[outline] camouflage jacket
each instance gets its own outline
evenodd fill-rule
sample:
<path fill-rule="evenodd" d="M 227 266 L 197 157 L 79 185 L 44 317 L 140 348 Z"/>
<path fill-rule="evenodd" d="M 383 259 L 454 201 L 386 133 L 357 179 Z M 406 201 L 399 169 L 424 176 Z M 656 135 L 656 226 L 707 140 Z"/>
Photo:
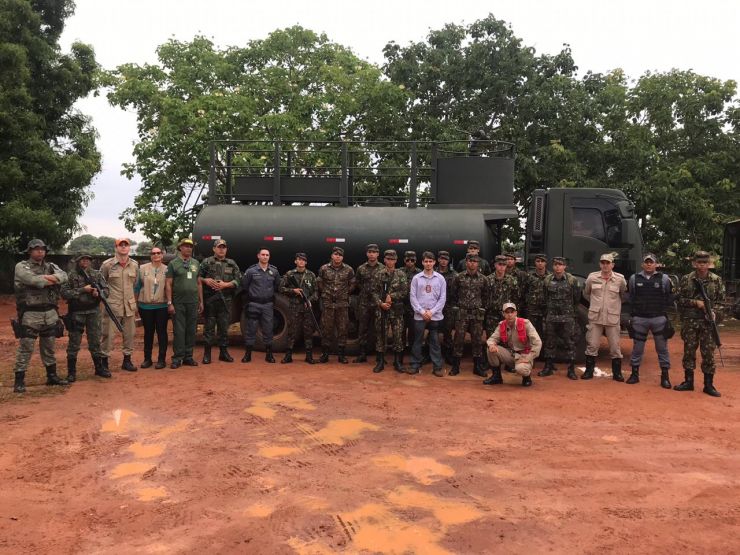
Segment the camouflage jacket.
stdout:
<path fill-rule="evenodd" d="M 67 301 L 70 312 L 93 312 L 98 309 L 100 302 L 99 297 L 95 297 L 83 289 L 88 283 L 82 270 L 77 266 L 68 273 L 68 281 L 61 287 L 61 296 Z M 109 293 L 107 284 L 104 279 L 101 272 L 92 268 L 88 268 L 87 272 L 89 279 L 99 285 L 106 297 Z"/>
<path fill-rule="evenodd" d="M 398 270 L 402 271 L 405 275 L 407 284 L 407 294 L 404 300 L 404 304 L 410 309 L 410 287 L 413 277 L 422 271 L 421 269 L 415 266 L 413 268 L 409 269 L 404 266 Z"/>
<path fill-rule="evenodd" d="M 379 262 L 372 266 L 369 263 L 365 262 L 358 267 L 355 273 L 355 283 L 358 290 L 358 299 L 361 304 L 372 304 L 372 284 L 374 275 L 384 268 L 384 265 Z"/>
<path fill-rule="evenodd" d="M 200 265 L 198 273 L 199 278 L 204 279 L 208 278 L 225 282 L 234 282 L 234 287 L 220 290 L 226 298 L 232 298 L 238 290 L 241 282 L 241 272 L 237 264 L 233 259 L 227 258 L 219 261 L 214 255 L 203 260 Z M 218 292 L 203 284 L 203 290 L 204 302 L 207 302 L 216 296 Z"/>
<path fill-rule="evenodd" d="M 682 319 L 701 319 L 705 318 L 705 312 L 694 305 L 694 301 L 703 299 L 695 282 L 699 279 L 694 271 L 684 276 L 680 280 L 678 295 L 678 305 Z M 712 308 L 716 311 L 720 309 L 725 299 L 725 288 L 722 279 L 714 273 L 709 272 L 706 278 L 702 279 L 701 281 L 712 304 Z"/>
<path fill-rule="evenodd" d="M 534 271 L 528 274 L 529 283 L 527 287 L 526 302 L 527 311 L 529 315 L 536 315 L 540 316 L 545 314 L 546 309 L 545 292 L 545 278 L 552 273 L 546 272 L 541 276 Z"/>
<path fill-rule="evenodd" d="M 291 269 L 283 277 L 280 284 L 279 292 L 288 297 L 290 304 L 299 305 L 303 303 L 301 296 L 295 293 L 293 289 L 302 289 L 309 301 L 314 302 L 318 296 L 316 275 L 311 271 L 307 269 L 300 273 L 297 269 Z"/>
<path fill-rule="evenodd" d="M 435 268 L 435 272 L 436 271 L 442 275 L 446 282 L 447 290 L 446 303 L 445 307 L 445 311 L 448 311 L 450 307 L 456 305 L 456 299 L 452 297 L 452 283 L 457 273 L 451 266 L 448 266 L 448 270 L 445 272 L 440 272 L 438 268 Z"/>
<path fill-rule="evenodd" d="M 397 314 L 403 312 L 404 302 L 408 297 L 409 293 L 409 284 L 407 280 L 407 273 L 400 269 L 388 270 L 384 265 L 381 271 L 375 273 L 373 279 L 371 292 L 372 303 L 377 307 L 385 301 L 385 295 L 390 295 L 392 302 L 390 313 Z"/>
<path fill-rule="evenodd" d="M 68 279 L 68 275 L 55 264 L 44 260 L 37 262 L 30 259 L 19 262 L 15 267 L 14 282 L 14 289 L 18 308 L 28 307 L 53 309 L 57 307 L 61 287 Z M 48 282 L 42 276 L 44 275 L 55 275 L 59 280 L 59 285 L 47 286 Z"/>
<path fill-rule="evenodd" d="M 471 274 L 466 271 L 456 275 L 452 282 L 452 298 L 456 299 L 456 303 L 459 308 L 465 310 L 480 309 L 485 308 L 485 303 L 489 295 L 489 287 L 488 278 L 479 272 Z"/>
<path fill-rule="evenodd" d="M 342 263 L 339 267 L 335 267 L 330 263 L 323 264 L 319 271 L 317 280 L 320 297 L 325 308 L 342 308 L 349 307 L 349 298 L 354 276 L 354 271 L 349 265 Z"/>
<path fill-rule="evenodd" d="M 495 273 L 487 276 L 488 284 L 488 294 L 485 309 L 492 314 L 501 315 L 503 304 L 509 302 L 517 303 L 518 287 L 517 281 L 512 275 L 507 273 L 502 278 L 498 278 Z"/>
<path fill-rule="evenodd" d="M 562 279 L 557 279 L 553 273 L 545 277 L 543 284 L 545 293 L 546 317 L 546 321 L 557 322 L 564 322 L 575 318 L 577 311 L 577 307 L 580 301 L 581 295 L 581 290 L 577 280 L 574 276 L 566 272 Z"/>

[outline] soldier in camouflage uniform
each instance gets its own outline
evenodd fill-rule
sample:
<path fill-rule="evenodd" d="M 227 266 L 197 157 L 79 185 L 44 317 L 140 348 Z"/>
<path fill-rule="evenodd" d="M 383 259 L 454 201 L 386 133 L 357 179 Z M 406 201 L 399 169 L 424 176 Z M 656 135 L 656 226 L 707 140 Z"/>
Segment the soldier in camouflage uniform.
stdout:
<path fill-rule="evenodd" d="M 486 337 L 490 337 L 495 330 L 497 325 L 503 318 L 501 307 L 506 303 L 514 303 L 512 299 L 516 297 L 518 288 L 516 279 L 512 274 L 507 271 L 507 257 L 503 255 L 495 256 L 494 267 L 494 273 L 487 276 L 488 284 L 488 296 L 486 300 L 486 314 L 485 325 Z"/>
<path fill-rule="evenodd" d="M 63 327 L 58 315 L 57 306 L 61 286 L 67 281 L 67 274 L 54 264 L 44 261 L 48 248 L 41 239 L 32 239 L 27 245 L 28 260 L 21 261 L 15 266 L 14 287 L 19 320 L 13 322 L 13 328 L 19 341 L 14 368 L 15 375 L 14 392 L 19 393 L 25 392 L 25 373 L 34 349 L 35 339 L 39 338 L 41 359 L 46 368 L 47 378 L 46 385 L 68 385 L 67 381 L 59 378 L 56 372 L 55 347 L 55 338 L 63 333 Z"/>
<path fill-rule="evenodd" d="M 568 364 L 567 378 L 574 380 L 578 379 L 575 373 L 575 330 L 577 309 L 581 296 L 581 289 L 575 277 L 566 272 L 566 260 L 562 257 L 553 257 L 553 274 L 546 276 L 543 283 L 545 294 L 546 315 L 545 320 L 545 355 L 546 363 L 544 367 L 537 375 L 542 376 L 551 376 L 555 370 L 554 362 L 557 352 L 557 343 L 559 337 L 566 343 L 565 353 Z"/>
<path fill-rule="evenodd" d="M 526 297 L 527 317 L 534 326 L 539 336 L 544 338 L 544 319 L 546 311 L 544 281 L 547 276 L 552 274 L 547 269 L 547 257 L 543 254 L 538 254 L 534 256 L 535 269 L 528 274 L 529 283 L 526 289 Z"/>
<path fill-rule="evenodd" d="M 414 337 L 414 313 L 410 303 L 409 295 L 410 291 L 408 291 L 404 301 L 404 324 L 403 337 L 405 346 L 412 346 Z M 422 271 L 416 264 L 417 255 L 415 251 L 405 251 L 404 256 L 404 266 L 401 270 L 405 273 L 407 283 L 409 287 L 414 276 Z M 401 364 L 403 364 L 403 355 L 401 355 Z"/>
<path fill-rule="evenodd" d="M 215 332 L 218 331 L 219 361 L 233 362 L 233 358 L 228 351 L 228 330 L 231 323 L 231 311 L 233 300 L 241 282 L 241 272 L 236 262 L 232 259 L 226 257 L 228 250 L 227 242 L 221 238 L 214 242 L 213 249 L 213 256 L 208 257 L 200 264 L 198 275 L 203 298 L 205 323 L 203 333 L 205 343 L 202 364 L 211 364 L 211 348 L 216 342 Z"/>
<path fill-rule="evenodd" d="M 384 267 L 378 260 L 379 254 L 379 248 L 377 244 L 369 244 L 366 248 L 367 261 L 359 266 L 355 273 L 355 287 L 358 292 L 356 316 L 358 327 L 359 356 L 354 359 L 355 363 L 367 362 L 367 355 L 374 343 L 374 319 L 376 310 L 371 298 L 371 288 L 374 275 Z"/>
<path fill-rule="evenodd" d="M 395 250 L 389 249 L 384 252 L 384 264 L 383 269 L 374 275 L 371 292 L 373 302 L 376 307 L 375 323 L 376 329 L 376 364 L 372 371 L 377 374 L 385 368 L 385 354 L 388 336 L 388 327 L 390 324 L 394 353 L 394 369 L 398 372 L 404 372 L 402 361 L 402 355 L 404 347 L 404 302 L 409 293 L 409 283 L 408 285 L 405 271 L 395 268 L 398 256 Z"/>
<path fill-rule="evenodd" d="M 456 303 L 456 299 L 451 298 L 452 281 L 457 274 L 450 264 L 450 255 L 448 251 L 440 250 L 437 256 L 438 264 L 436 270 L 445 278 L 447 289 L 447 297 L 445 306 L 443 312 L 443 320 L 439 330 L 443 335 L 441 347 L 443 356 L 447 364 L 452 364 L 453 349 L 452 332 L 454 328 L 454 324 L 452 310 Z"/>
<path fill-rule="evenodd" d="M 453 310 L 455 318 L 454 356 L 449 375 L 454 376 L 459 374 L 460 359 L 462 358 L 466 331 L 470 332 L 472 352 L 474 363 L 474 374 L 484 377 L 487 375 L 482 363 L 483 328 L 485 316 L 485 301 L 489 296 L 489 284 L 487 278 L 478 272 L 479 256 L 469 253 L 466 257 L 466 271 L 456 275 L 452 282 L 452 298 L 457 299 L 457 305 Z"/>
<path fill-rule="evenodd" d="M 703 392 L 714 397 L 721 397 L 720 393 L 714 388 L 713 381 L 715 370 L 714 351 L 717 347 L 712 334 L 711 323 L 707 315 L 707 307 L 699 291 L 698 283 L 702 283 L 714 311 L 725 301 L 725 287 L 720 277 L 709 271 L 710 255 L 705 251 L 697 251 L 693 258 L 694 271 L 683 277 L 679 283 L 678 304 L 681 315 L 681 336 L 684 343 L 683 365 L 685 373 L 685 381 L 673 388 L 678 391 L 692 391 L 694 387 L 694 370 L 696 366 L 696 349 L 700 348 L 702 361 L 701 368 L 704 375 L 704 385 Z"/>
<path fill-rule="evenodd" d="M 321 318 L 323 351 L 319 362 L 324 363 L 328 362 L 331 338 L 335 336 L 339 363 L 348 363 L 345 353 L 349 322 L 349 299 L 354 279 L 354 270 L 348 265 L 343 263 L 344 251 L 341 247 L 333 247 L 331 257 L 331 262 L 321 266 L 317 280 L 319 293 L 322 305 Z"/>
<path fill-rule="evenodd" d="M 480 255 L 480 243 L 476 240 L 469 240 L 467 243 L 467 250 L 466 254 L 472 254 L 479 257 L 479 273 L 485 276 L 491 275 L 492 270 L 488 261 Z M 467 267 L 467 260 L 464 259 L 459 262 L 457 270 L 458 273 L 462 273 L 466 271 Z"/>
<path fill-rule="evenodd" d="M 515 289 L 512 295 L 511 302 L 517 305 L 519 313 L 528 318 L 528 308 L 526 304 L 527 287 L 529 282 L 529 274 L 516 266 L 516 262 L 517 258 L 515 253 L 509 252 L 503 254 L 507 260 L 507 274 L 513 277 L 515 282 Z"/>
<path fill-rule="evenodd" d="M 68 273 L 68 281 L 61 287 L 61 296 L 67 301 L 68 307 L 66 322 L 69 334 L 69 339 L 67 349 L 67 380 L 71 383 L 76 381 L 76 371 L 77 359 L 83 334 L 87 333 L 88 349 L 92 358 L 96 375 L 107 378 L 111 378 L 111 373 L 103 367 L 101 345 L 101 327 L 100 296 L 99 292 L 90 282 L 96 283 L 107 297 L 108 287 L 99 270 L 91 268 L 92 256 L 83 252 L 75 259 L 76 263 L 75 268 Z"/>
<path fill-rule="evenodd" d="M 305 352 L 305 361 L 311 364 L 315 363 L 312 352 L 313 345 L 314 321 L 304 300 L 304 295 L 312 304 L 317 298 L 317 279 L 315 274 L 306 268 L 307 257 L 305 253 L 300 252 L 295 254 L 295 262 L 296 268 L 287 272 L 283 277 L 278 291 L 289 298 L 289 310 L 287 336 L 287 349 L 281 363 L 293 363 L 292 354 L 298 332 L 301 328 L 303 332 Z"/>

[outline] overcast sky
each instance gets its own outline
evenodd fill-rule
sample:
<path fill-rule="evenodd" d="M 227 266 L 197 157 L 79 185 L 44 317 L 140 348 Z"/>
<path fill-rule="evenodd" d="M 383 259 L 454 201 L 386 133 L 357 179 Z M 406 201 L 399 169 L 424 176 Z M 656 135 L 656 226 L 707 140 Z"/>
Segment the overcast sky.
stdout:
<path fill-rule="evenodd" d="M 667 71 L 676 67 L 723 79 L 740 80 L 740 51 L 737 34 L 740 29 L 740 2 L 735 0 L 671 1 L 528 0 L 486 1 L 446 0 L 375 0 L 371 2 L 316 0 L 281 0 L 270 2 L 231 0 L 76 0 L 76 14 L 68 20 L 61 44 L 65 52 L 75 39 L 93 45 L 98 63 L 109 69 L 124 63 L 155 63 L 155 48 L 172 37 L 186 41 L 197 35 L 206 35 L 219 46 L 244 45 L 250 40 L 263 38 L 273 30 L 297 24 L 325 34 L 333 41 L 349 47 L 360 57 L 379 64 L 383 62 L 382 47 L 392 40 L 402 45 L 423 40 L 431 29 L 439 29 L 446 23 L 469 24 L 490 14 L 511 24 L 514 34 L 541 53 L 557 53 L 565 42 L 570 44 L 581 74 L 588 70 L 604 72 L 621 67 L 630 78 L 637 78 L 646 71 Z M 110 107 L 103 96 L 78 102 L 79 109 L 91 116 L 100 136 L 98 145 L 103 155 L 103 169 L 93 182 L 94 198 L 80 221 L 89 234 L 115 236 L 128 235 L 118 216 L 132 201 L 141 184 L 120 176 L 121 164 L 131 160 L 136 134 L 134 114 Z"/>

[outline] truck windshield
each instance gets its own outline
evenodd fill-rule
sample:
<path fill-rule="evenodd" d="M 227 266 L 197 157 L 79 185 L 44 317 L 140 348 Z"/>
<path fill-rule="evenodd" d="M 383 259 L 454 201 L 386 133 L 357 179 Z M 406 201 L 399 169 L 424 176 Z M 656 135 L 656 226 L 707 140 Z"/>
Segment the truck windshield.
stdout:
<path fill-rule="evenodd" d="M 590 199 L 591 206 L 572 206 L 571 232 L 573 236 L 589 237 L 601 241 L 610 247 L 615 248 L 623 247 L 622 240 L 622 220 L 617 209 L 610 203 L 599 200 Z M 579 199 L 574 199 L 573 204 L 577 204 Z M 593 207 L 594 203 L 604 206 Z"/>

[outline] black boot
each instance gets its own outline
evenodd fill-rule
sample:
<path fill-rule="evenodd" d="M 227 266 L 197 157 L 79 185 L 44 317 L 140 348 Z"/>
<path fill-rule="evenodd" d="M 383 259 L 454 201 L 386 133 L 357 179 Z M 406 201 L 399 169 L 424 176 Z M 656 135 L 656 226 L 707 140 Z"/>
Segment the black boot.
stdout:
<path fill-rule="evenodd" d="M 349 362 L 345 354 L 345 347 L 338 347 L 338 362 L 342 364 L 346 364 Z"/>
<path fill-rule="evenodd" d="M 166 355 L 161 355 L 158 359 L 155 365 L 155 369 L 162 369 L 166 367 Z"/>
<path fill-rule="evenodd" d="M 490 377 L 483 381 L 483 384 L 490 385 L 503 384 L 502 372 L 500 366 L 498 367 L 493 367 L 493 372 Z"/>
<path fill-rule="evenodd" d="M 459 375 L 460 371 L 459 367 L 460 365 L 460 357 L 453 357 L 453 361 L 450 370 L 448 374 L 451 376 L 455 376 Z"/>
<path fill-rule="evenodd" d="M 614 381 L 624 382 L 624 378 L 621 371 L 621 359 L 617 358 L 611 360 L 612 370 L 612 377 Z"/>
<path fill-rule="evenodd" d="M 626 381 L 627 384 L 634 384 L 639 383 L 639 366 L 632 366 L 631 374 L 627 380 Z"/>
<path fill-rule="evenodd" d="M 211 346 L 207 344 L 204 348 L 204 352 L 202 360 L 202 363 L 207 365 L 211 363 Z"/>
<path fill-rule="evenodd" d="M 313 358 L 313 354 L 312 349 L 311 347 L 307 347 L 305 351 L 305 361 L 309 364 L 316 364 L 317 361 Z"/>
<path fill-rule="evenodd" d="M 580 378 L 584 380 L 589 380 L 593 378 L 594 374 L 595 367 L 596 361 L 596 357 L 586 355 L 586 362 L 584 374 Z"/>
<path fill-rule="evenodd" d="M 660 384 L 662 388 L 669 389 L 671 389 L 671 385 L 669 377 L 669 368 L 661 368 L 661 380 Z"/>
<path fill-rule="evenodd" d="M 672 388 L 677 391 L 694 391 L 694 370 L 685 370 L 685 380 L 680 384 Z"/>
<path fill-rule="evenodd" d="M 353 363 L 363 363 L 367 362 L 367 356 L 366 351 L 364 346 L 361 346 L 359 354 L 354 360 L 353 358 Z"/>
<path fill-rule="evenodd" d="M 47 379 L 46 386 L 64 386 L 69 385 L 68 381 L 59 377 L 56 372 L 57 368 L 56 364 L 54 364 L 46 367 Z"/>
<path fill-rule="evenodd" d="M 241 360 L 242 363 L 247 363 L 251 362 L 252 356 L 252 347 L 250 346 L 246 346 L 245 349 L 245 353 L 242 359 Z"/>
<path fill-rule="evenodd" d="M 25 372 L 15 372 L 14 393 L 23 393 L 26 391 L 25 382 Z"/>
<path fill-rule="evenodd" d="M 76 357 L 67 357 L 67 367 L 68 371 L 67 380 L 70 383 L 74 383 L 76 380 L 76 364 L 77 360 Z"/>
<path fill-rule="evenodd" d="M 577 380 L 578 378 L 575 372 L 575 363 L 574 361 L 570 361 L 568 366 L 567 373 L 567 378 L 573 380 Z"/>
<path fill-rule="evenodd" d="M 111 378 L 111 374 L 109 370 L 104 366 L 102 357 L 93 357 L 93 362 L 95 370 L 95 375 L 100 377 L 107 378 Z"/>
<path fill-rule="evenodd" d="M 145 354 L 144 360 L 140 366 L 138 367 L 142 369 L 147 369 L 153 365 L 153 362 L 151 358 L 151 355 L 147 355 Z"/>
<path fill-rule="evenodd" d="M 110 372 L 109 365 L 109 359 L 106 355 L 105 357 L 101 357 L 101 363 L 102 367 L 105 371 Z"/>
<path fill-rule="evenodd" d="M 273 355 L 271 346 L 267 346 L 266 348 L 265 357 L 265 361 L 268 363 L 275 363 L 276 361 Z"/>
<path fill-rule="evenodd" d="M 231 356 L 228 351 L 228 349 L 226 346 L 222 346 L 220 347 L 219 348 L 219 361 L 228 362 L 233 364 L 234 360 Z"/>
<path fill-rule="evenodd" d="M 545 377 L 553 375 L 555 368 L 553 359 L 547 359 L 545 365 L 542 370 L 538 371 L 538 376 Z"/>
<path fill-rule="evenodd" d="M 133 372 L 137 371 L 137 369 L 133 364 L 131 360 L 131 355 L 124 355 L 123 360 L 121 367 L 121 369 L 126 371 Z"/>
<path fill-rule="evenodd" d="M 713 374 L 704 374 L 704 386 L 703 391 L 704 393 L 713 397 L 721 397 L 721 394 L 715 388 L 713 384 Z"/>
<path fill-rule="evenodd" d="M 482 377 L 487 377 L 487 372 L 484 368 L 482 360 L 482 357 L 474 357 L 473 359 L 474 365 L 473 374 Z"/>
<path fill-rule="evenodd" d="M 394 352 L 394 359 L 393 366 L 396 371 L 400 373 L 404 373 L 405 369 L 403 365 L 403 352 Z"/>
<path fill-rule="evenodd" d="M 453 362 L 453 351 L 452 347 L 443 347 L 442 350 L 443 357 L 445 362 L 450 366 Z"/>
<path fill-rule="evenodd" d="M 379 373 L 383 371 L 385 366 L 385 364 L 384 353 L 380 352 L 376 352 L 376 364 L 373 369 L 372 371 L 375 373 Z"/>
<path fill-rule="evenodd" d="M 293 361 L 292 354 L 292 349 L 287 349 L 284 356 L 281 361 L 281 364 L 285 364 L 294 362 Z"/>
<path fill-rule="evenodd" d="M 531 377 L 531 375 L 527 376 L 523 376 L 522 381 L 522 386 L 525 387 L 531 387 L 533 384 Z"/>
<path fill-rule="evenodd" d="M 319 363 L 328 363 L 329 359 L 329 349 L 325 347 L 322 351 L 322 354 L 319 359 Z"/>

